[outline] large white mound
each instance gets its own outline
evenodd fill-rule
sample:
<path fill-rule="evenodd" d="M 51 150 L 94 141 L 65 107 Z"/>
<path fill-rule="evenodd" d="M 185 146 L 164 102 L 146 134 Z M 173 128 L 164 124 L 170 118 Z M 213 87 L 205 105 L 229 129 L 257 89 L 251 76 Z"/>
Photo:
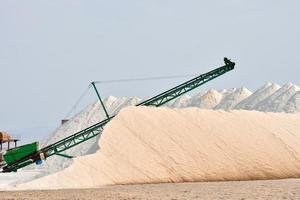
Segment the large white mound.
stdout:
<path fill-rule="evenodd" d="M 225 111 L 203 110 L 196 108 L 178 109 L 139 107 L 130 107 L 121 111 L 106 127 L 99 141 L 100 148 L 96 153 L 75 159 L 73 164 L 64 170 L 18 186 L 23 189 L 76 188 L 95 187 L 103 185 L 112 184 L 153 183 L 162 182 L 205 181 L 242 180 L 289 178 L 300 178 L 300 114 L 266 113 L 254 111 Z"/>
<path fill-rule="evenodd" d="M 288 83 L 281 87 L 276 84 L 268 83 L 253 93 L 244 87 L 240 88 L 222 89 L 224 90 L 219 91 L 212 89 L 204 93 L 196 93 L 191 96 L 187 95 L 183 95 L 175 100 L 168 102 L 165 106 L 173 108 L 177 108 L 196 107 L 206 109 L 221 109 L 225 110 L 240 109 L 244 109 L 257 110 L 267 112 L 279 112 L 300 113 L 300 100 L 299 86 L 289 83 Z M 52 133 L 44 144 L 44 145 L 49 145 L 59 140 L 96 123 L 104 119 L 105 115 L 99 103 L 97 102 L 89 105 L 74 117 L 67 123 L 62 125 Z M 129 106 L 135 105 L 142 100 L 136 97 L 110 97 L 103 99 L 108 111 L 112 115 L 118 113 L 120 109 Z M 56 156 L 49 159 L 45 165 L 39 167 L 41 170 L 41 176 L 47 175 L 61 170 L 69 166 L 73 163 L 72 160 Z M 98 137 L 66 151 L 66 154 L 76 156 L 80 156 L 94 153 L 97 149 Z M 31 169 L 35 167 L 34 166 L 27 167 Z"/>

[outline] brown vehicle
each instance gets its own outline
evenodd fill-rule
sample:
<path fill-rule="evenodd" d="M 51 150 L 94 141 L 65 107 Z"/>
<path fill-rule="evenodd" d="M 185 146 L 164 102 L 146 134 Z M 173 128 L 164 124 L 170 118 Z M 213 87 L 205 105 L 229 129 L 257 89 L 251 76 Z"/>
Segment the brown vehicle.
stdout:
<path fill-rule="evenodd" d="M 0 141 L 5 142 L 9 141 L 10 139 L 11 141 L 11 137 L 8 133 L 4 132 L 0 132 Z"/>
<path fill-rule="evenodd" d="M 17 142 L 20 140 L 12 137 L 12 136 L 5 132 L 1 131 L 0 132 L 0 151 L 3 150 L 3 144 L 7 144 L 7 150 L 12 148 L 11 143 L 14 143 L 15 144 L 14 147 L 17 147 Z"/>

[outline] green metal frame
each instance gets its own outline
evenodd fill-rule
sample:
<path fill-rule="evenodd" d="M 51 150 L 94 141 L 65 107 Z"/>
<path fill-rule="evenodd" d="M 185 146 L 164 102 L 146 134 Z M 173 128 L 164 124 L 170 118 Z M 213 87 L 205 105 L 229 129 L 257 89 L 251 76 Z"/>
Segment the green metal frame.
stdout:
<path fill-rule="evenodd" d="M 97 89 L 96 84 L 95 86 L 95 82 L 91 82 L 91 84 L 93 87 L 99 100 L 104 111 L 107 118 L 108 120 L 110 118 L 107 110 L 103 102 L 98 90 Z"/>
<path fill-rule="evenodd" d="M 57 153 L 54 155 L 60 156 L 66 158 L 71 159 L 74 157 L 66 154 L 61 153 Z"/>
<path fill-rule="evenodd" d="M 3 168 L 3 172 L 7 172 L 16 171 L 20 168 L 24 167 L 35 162 L 36 161 L 41 159 L 41 153 L 46 158 L 55 155 L 66 157 L 72 157 L 62 153 L 67 150 L 101 134 L 104 127 L 114 116 L 109 116 L 105 108 L 101 98 L 93 81 L 92 84 L 103 107 L 107 117 L 108 118 L 85 129 L 65 138 L 55 143 L 41 149 L 37 152 L 23 158 L 10 165 L 8 165 Z M 204 74 L 200 75 L 197 77 L 179 85 L 169 90 L 142 102 L 135 106 L 154 106 L 158 107 L 204 84 L 209 81 L 214 79 L 234 69 L 235 63 L 231 61 L 224 57 L 225 65 L 221 67 Z"/>
<path fill-rule="evenodd" d="M 105 125 L 109 122 L 111 118 L 109 118 L 98 123 L 79 132 L 74 134 L 55 143 L 49 146 L 42 149 L 41 151 L 44 153 L 45 157 L 49 157 L 58 153 L 64 152 L 64 151 L 73 147 L 92 138 L 100 134 L 102 131 Z"/>
<path fill-rule="evenodd" d="M 232 62 L 222 67 L 216 69 L 205 74 L 199 76 L 182 84 L 171 89 L 156 96 L 138 104 L 137 106 L 143 106 L 141 105 L 148 106 L 154 106 L 158 107 L 182 95 L 204 84 L 209 81 L 214 79 L 224 74 L 229 71 L 234 69 L 234 67 L 235 63 Z"/>

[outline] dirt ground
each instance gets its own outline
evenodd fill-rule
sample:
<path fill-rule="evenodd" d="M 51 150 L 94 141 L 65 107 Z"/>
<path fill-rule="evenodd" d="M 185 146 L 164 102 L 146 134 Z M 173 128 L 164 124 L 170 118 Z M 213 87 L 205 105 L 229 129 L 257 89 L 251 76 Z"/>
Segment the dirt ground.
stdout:
<path fill-rule="evenodd" d="M 0 192 L 0 199 L 11 200 L 19 199 L 26 200 L 42 199 L 47 200 L 62 199 L 66 200 L 67 199 L 77 200 L 82 199 L 92 199 L 131 200 L 178 200 L 187 199 L 185 200 L 200 199 L 236 199 L 240 200 L 253 199 L 300 199 L 300 179 L 289 179 L 287 180 L 253 181 L 231 182 L 190 183 L 166 184 L 125 185 L 109 186 L 100 188 L 88 189 L 56 190 L 32 191 L 22 191 Z"/>

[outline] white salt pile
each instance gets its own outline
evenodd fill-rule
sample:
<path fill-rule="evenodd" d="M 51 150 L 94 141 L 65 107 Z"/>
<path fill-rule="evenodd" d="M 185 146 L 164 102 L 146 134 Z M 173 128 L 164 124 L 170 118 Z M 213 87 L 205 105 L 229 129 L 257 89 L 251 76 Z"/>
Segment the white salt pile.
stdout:
<path fill-rule="evenodd" d="M 288 83 L 281 87 L 276 84 L 268 83 L 253 93 L 244 87 L 240 88 L 222 89 L 224 90 L 219 91 L 212 89 L 205 92 L 196 94 L 192 96 L 184 95 L 171 102 L 168 102 L 166 106 L 173 108 L 197 107 L 205 109 L 222 109 L 226 110 L 239 109 L 246 109 L 264 111 L 297 113 L 300 112 L 299 87 L 291 83 Z M 96 123 L 104 119 L 105 115 L 101 109 L 100 104 L 97 102 L 88 106 L 67 123 L 61 126 L 50 135 L 48 140 L 43 145 L 49 145 L 59 140 Z M 134 97 L 119 97 L 119 98 L 110 96 L 104 100 L 104 102 L 110 114 L 116 114 L 121 109 L 127 106 L 136 105 L 141 99 Z M 56 156 L 51 158 L 40 168 L 42 169 L 41 176 L 53 173 L 61 170 L 71 165 L 73 160 L 57 156 Z M 90 154 L 96 152 L 98 148 L 98 137 L 66 151 L 66 154 L 74 156 L 80 156 Z M 30 166 L 32 169 L 34 166 Z"/>
<path fill-rule="evenodd" d="M 196 108 L 177 109 L 140 107 L 129 107 L 121 111 L 106 127 L 99 142 L 100 149 L 94 154 L 76 158 L 71 166 L 61 171 L 17 186 L 21 189 L 80 188 L 95 187 L 103 185 L 114 184 L 151 183 L 165 182 L 204 181 L 245 180 L 263 179 L 300 178 L 300 114 L 268 113 L 253 111 L 239 111 L 203 110 Z"/>

